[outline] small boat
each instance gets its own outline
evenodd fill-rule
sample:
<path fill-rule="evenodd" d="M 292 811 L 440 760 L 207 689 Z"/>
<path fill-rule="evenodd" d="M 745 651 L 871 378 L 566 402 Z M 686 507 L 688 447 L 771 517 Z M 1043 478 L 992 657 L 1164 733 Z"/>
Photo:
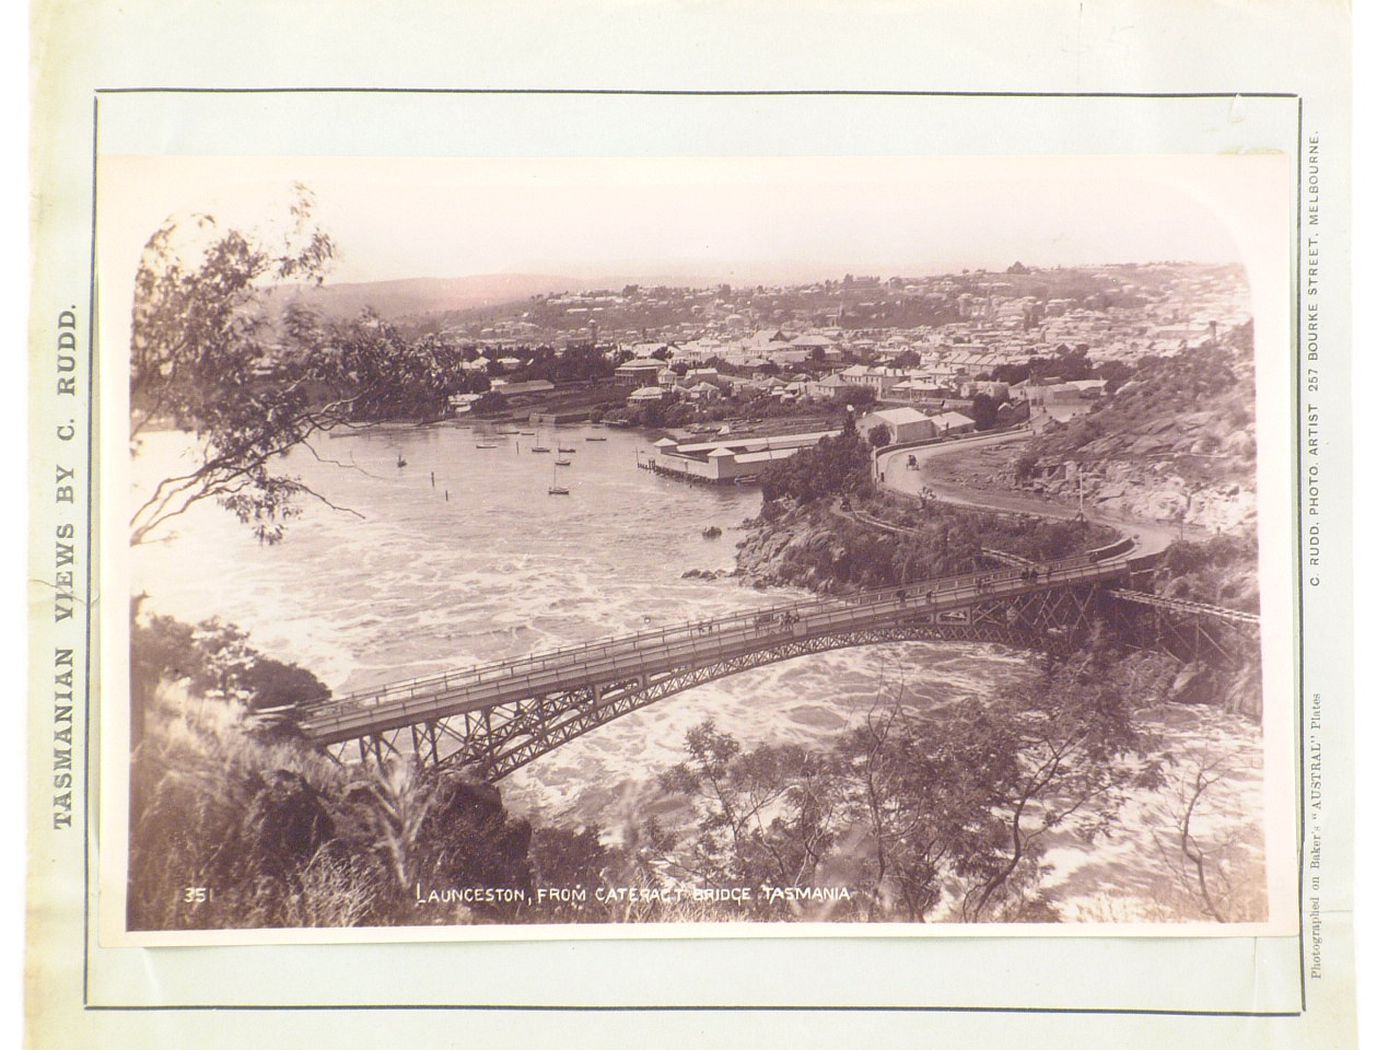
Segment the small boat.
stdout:
<path fill-rule="evenodd" d="M 403 468 L 407 466 L 407 460 L 400 454 L 397 458 L 397 468 Z"/>
<path fill-rule="evenodd" d="M 556 467 L 561 466 L 567 467 L 571 465 L 571 460 L 565 459 L 556 459 L 554 463 Z"/>
<path fill-rule="evenodd" d="M 576 448 L 570 447 L 556 446 L 556 453 L 572 453 L 576 452 Z"/>
<path fill-rule="evenodd" d="M 499 443 L 491 442 L 476 442 L 476 448 L 481 449 L 491 449 L 500 447 Z"/>
<path fill-rule="evenodd" d="M 550 453 L 552 450 L 545 446 L 532 446 L 530 450 L 534 453 Z"/>
<path fill-rule="evenodd" d="M 568 487 L 559 485 L 557 481 L 557 463 L 554 479 L 548 489 L 548 495 L 568 495 L 569 491 Z"/>
<path fill-rule="evenodd" d="M 513 435 L 522 433 L 516 429 L 501 429 L 496 432 L 503 435 Z"/>
<path fill-rule="evenodd" d="M 584 441 L 593 442 L 604 442 L 608 440 L 605 436 L 586 436 Z"/>

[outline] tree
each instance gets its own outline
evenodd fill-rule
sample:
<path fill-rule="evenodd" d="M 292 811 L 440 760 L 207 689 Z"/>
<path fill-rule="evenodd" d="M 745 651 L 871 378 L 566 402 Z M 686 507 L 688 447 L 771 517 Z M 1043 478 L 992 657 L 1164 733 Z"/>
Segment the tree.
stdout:
<path fill-rule="evenodd" d="M 1129 700 L 1136 672 L 1096 640 L 1037 679 L 1008 687 L 989 699 L 969 699 L 911 717 L 898 702 L 877 705 L 827 754 L 790 746 L 741 749 L 736 739 L 706 721 L 686 734 L 687 760 L 663 774 L 662 788 L 690 799 L 700 817 L 692 833 L 666 835 L 666 843 L 687 847 L 672 862 L 702 882 L 820 886 L 834 872 L 863 891 L 852 906 L 872 919 L 893 911 L 912 923 L 956 916 L 963 921 L 1053 921 L 1057 913 L 1040 888 L 1048 869 L 1045 858 L 1051 836 L 1071 834 L 1089 842 L 1111 831 L 1130 793 L 1162 785 L 1161 760 L 1153 756 L 1157 742 L 1134 726 Z M 1187 858 L 1212 856 L 1193 830 L 1179 831 L 1193 836 Z M 1220 872 L 1211 870 L 1212 887 L 1223 885 Z"/>
<path fill-rule="evenodd" d="M 509 399 L 498 391 L 492 390 L 483 394 L 472 406 L 472 412 L 480 414 L 486 414 L 503 411 L 509 406 Z"/>
<path fill-rule="evenodd" d="M 846 404 L 859 408 L 869 407 L 877 401 L 878 397 L 874 388 L 867 386 L 856 386 L 847 389 L 843 395 Z"/>
<path fill-rule="evenodd" d="M 1131 789 L 1156 789 L 1162 783 L 1161 762 L 1150 757 L 1153 740 L 1134 726 L 1127 689 L 1103 644 L 1097 641 L 1058 667 L 1050 666 L 1041 680 L 1010 686 L 971 718 L 976 732 L 1009 733 L 1015 742 L 1015 763 L 989 785 L 1002 843 L 997 856 L 986 868 L 975 873 L 959 907 L 965 920 L 978 921 L 1000 916 L 1016 918 L 1027 900 L 1025 880 L 1039 869 L 1047 835 L 1065 829 L 1088 841 L 1108 832 Z"/>
<path fill-rule="evenodd" d="M 1030 368 L 1029 363 L 1020 363 L 1018 364 L 1004 364 L 996 366 L 990 373 L 990 378 L 995 381 L 1004 382 L 1010 385 L 1015 385 L 1025 381 L 1030 375 Z"/>
<path fill-rule="evenodd" d="M 771 466 L 762 476 L 762 488 L 765 503 L 789 496 L 804 504 L 840 492 L 851 492 L 862 479 L 868 478 L 870 469 L 870 448 L 852 428 L 838 437 L 823 437 L 816 445 L 799 451 L 787 459 Z"/>
<path fill-rule="evenodd" d="M 872 896 L 889 899 L 905 921 L 926 922 L 948 891 L 957 892 L 959 880 L 984 879 L 995 873 L 1004 843 L 995 809 L 998 784 L 1006 780 L 1015 764 L 1015 738 L 1003 726 L 978 724 L 978 711 L 970 704 L 958 705 L 931 725 L 922 725 L 906 717 L 900 704 L 869 711 L 863 724 L 843 738 L 837 749 L 841 766 L 850 772 L 855 789 L 850 796 L 849 817 L 870 831 L 864 876 Z"/>
<path fill-rule="evenodd" d="M 787 887 L 812 886 L 820 864 L 834 845 L 841 776 L 834 758 L 790 745 L 776 747 L 765 744 L 745 753 L 733 736 L 719 731 L 709 719 L 686 733 L 687 760 L 662 773 L 661 784 L 665 790 L 688 798 L 699 808 L 701 820 L 688 856 L 676 861 L 704 884 L 768 884 Z"/>
<path fill-rule="evenodd" d="M 208 214 L 187 222 L 167 220 L 147 242 L 138 268 L 132 318 L 130 373 L 131 413 L 129 434 L 133 455 L 150 429 L 172 426 L 194 437 L 194 466 L 187 472 L 164 478 L 145 494 L 129 521 L 131 544 L 143 542 L 155 529 L 202 501 L 213 500 L 234 513 L 267 543 L 281 539 L 284 522 L 297 513 L 296 498 L 312 492 L 300 480 L 274 469 L 276 461 L 317 433 L 347 421 L 354 398 L 325 393 L 330 371 L 317 320 L 309 309 L 294 304 L 285 311 L 280 334 L 288 349 L 281 355 L 267 297 L 270 287 L 299 282 L 320 283 L 336 251 L 331 238 L 311 222 L 312 197 L 305 187 L 296 186 L 286 228 L 271 240 L 237 230 L 222 230 Z"/>
<path fill-rule="evenodd" d="M 890 443 L 891 437 L 891 433 L 889 428 L 885 423 L 880 423 L 869 430 L 868 437 L 869 444 L 876 449 L 882 448 Z"/>
<path fill-rule="evenodd" d="M 1097 365 L 1094 370 L 1095 377 L 1106 381 L 1105 392 L 1109 394 L 1114 393 L 1133 376 L 1133 367 L 1126 363 L 1118 360 L 1106 360 Z"/>
<path fill-rule="evenodd" d="M 986 393 L 978 393 L 973 397 L 971 406 L 975 430 L 987 430 L 996 426 L 997 418 L 998 401 Z"/>
<path fill-rule="evenodd" d="M 1262 844 L 1252 840 L 1258 831 L 1242 829 L 1220 819 L 1217 796 L 1228 792 L 1212 790 L 1223 781 L 1228 782 L 1240 774 L 1225 756 L 1194 749 L 1171 790 L 1161 793 L 1169 800 L 1158 805 L 1156 814 L 1166 830 L 1153 830 L 1160 855 L 1173 875 L 1174 887 L 1185 906 L 1200 917 L 1222 923 L 1261 920 L 1267 909 L 1263 892 Z"/>
<path fill-rule="evenodd" d="M 481 371 L 473 371 L 463 380 L 459 383 L 459 393 L 485 393 L 491 390 L 491 380 Z"/>

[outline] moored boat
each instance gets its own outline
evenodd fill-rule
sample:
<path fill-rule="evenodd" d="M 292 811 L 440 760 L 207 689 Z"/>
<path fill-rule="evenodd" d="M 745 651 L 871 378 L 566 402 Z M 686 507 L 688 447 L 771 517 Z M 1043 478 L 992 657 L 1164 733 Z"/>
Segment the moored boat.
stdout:
<path fill-rule="evenodd" d="M 557 463 L 553 481 L 548 489 L 548 495 L 568 495 L 569 491 L 568 487 L 559 485 L 557 481 Z"/>

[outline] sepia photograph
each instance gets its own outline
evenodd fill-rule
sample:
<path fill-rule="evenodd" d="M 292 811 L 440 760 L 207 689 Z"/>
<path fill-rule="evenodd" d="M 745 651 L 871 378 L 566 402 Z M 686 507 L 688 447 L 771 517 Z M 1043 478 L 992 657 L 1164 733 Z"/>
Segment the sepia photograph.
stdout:
<path fill-rule="evenodd" d="M 103 157 L 96 214 L 103 351 L 125 399 L 110 528 L 122 525 L 126 739 L 102 744 L 123 780 L 115 892 L 125 932 L 462 928 L 765 930 L 1225 934 L 1297 918 L 1287 689 L 1271 695 L 1262 655 L 1269 600 L 1286 611 L 1289 565 L 1261 556 L 1259 481 L 1271 468 L 1257 430 L 1257 373 L 1288 369 L 1288 345 L 1255 346 L 1255 317 L 1289 310 L 1249 244 L 1265 226 L 1288 234 L 1292 171 L 1278 156 L 1057 156 L 932 157 Z"/>

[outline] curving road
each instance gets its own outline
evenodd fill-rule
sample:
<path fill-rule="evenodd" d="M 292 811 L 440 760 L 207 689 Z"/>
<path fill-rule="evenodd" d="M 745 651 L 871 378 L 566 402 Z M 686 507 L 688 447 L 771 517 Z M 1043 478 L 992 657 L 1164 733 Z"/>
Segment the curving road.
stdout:
<path fill-rule="evenodd" d="M 1029 430 L 1019 429 L 876 453 L 876 467 L 881 484 L 892 490 L 917 497 L 928 488 L 940 502 L 976 509 L 1026 514 L 1062 520 L 1072 520 L 1078 517 L 1078 509 L 1053 501 L 1048 497 L 997 489 L 973 489 L 944 482 L 927 482 L 922 469 L 914 470 L 907 466 L 908 457 L 913 454 L 920 466 L 937 457 L 964 453 L 969 449 L 1027 441 L 1033 435 Z M 1205 539 L 1210 535 L 1204 531 L 1188 527 L 1183 530 L 1177 523 L 1149 520 L 1114 514 L 1086 505 L 1083 516 L 1091 522 L 1109 527 L 1135 539 L 1137 552 L 1144 555 L 1158 553 L 1180 538 Z"/>

